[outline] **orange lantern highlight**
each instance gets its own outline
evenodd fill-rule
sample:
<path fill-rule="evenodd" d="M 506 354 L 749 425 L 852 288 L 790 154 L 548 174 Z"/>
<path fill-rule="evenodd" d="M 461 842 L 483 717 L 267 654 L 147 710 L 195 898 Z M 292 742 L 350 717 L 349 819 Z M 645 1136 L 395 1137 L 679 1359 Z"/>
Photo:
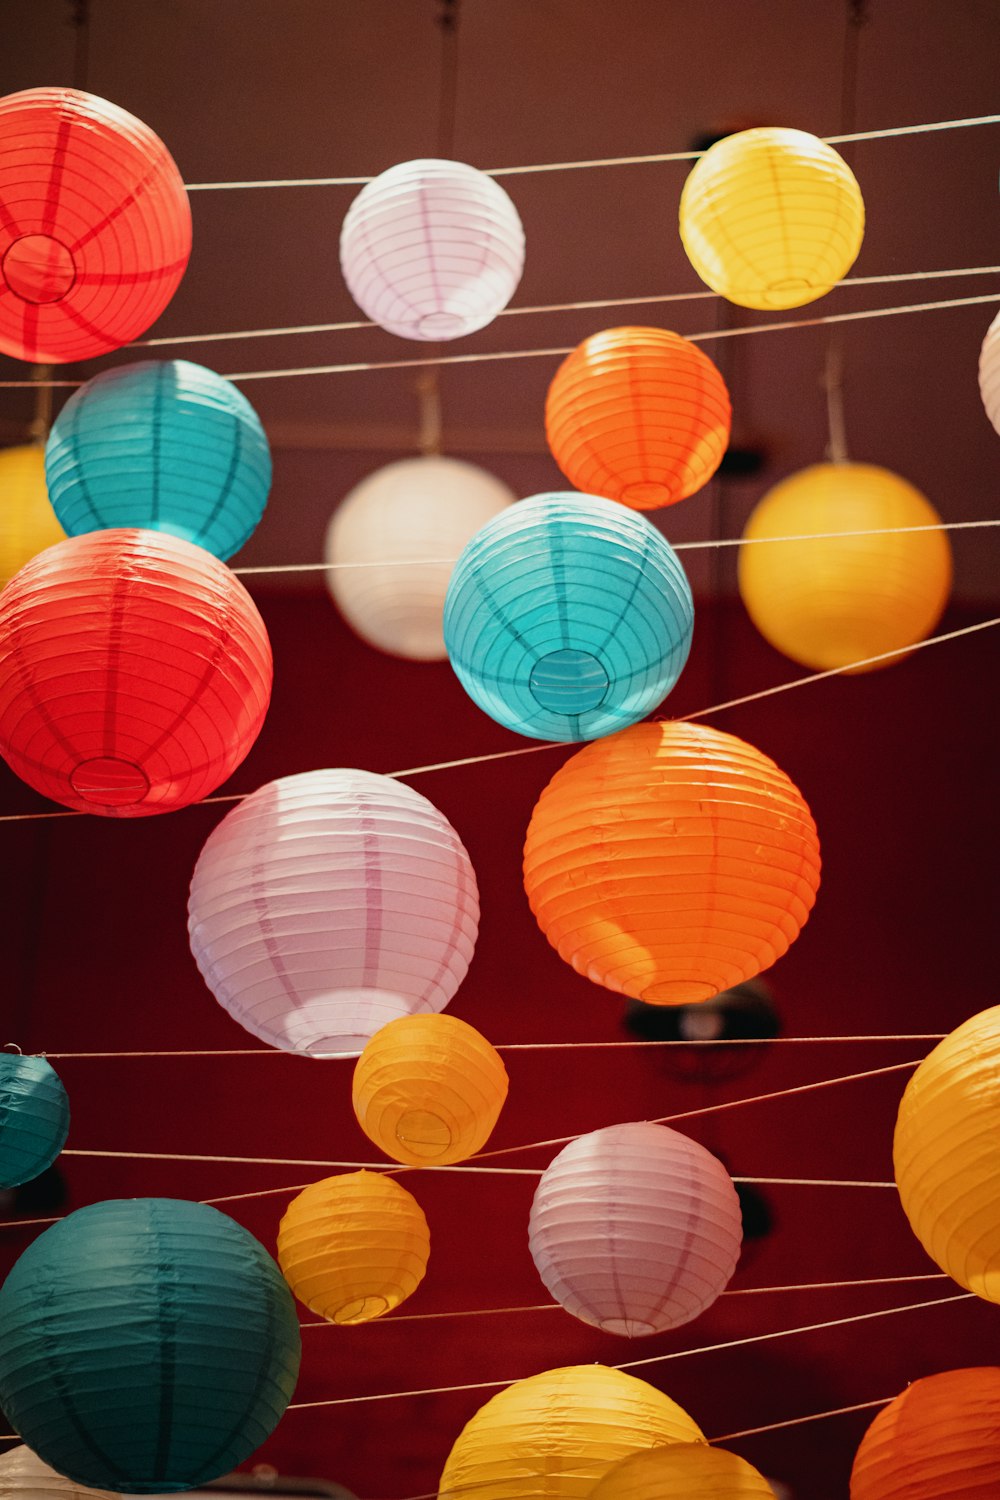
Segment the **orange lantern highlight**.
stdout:
<path fill-rule="evenodd" d="M 696 1500 L 773 1500 L 774 1491 L 757 1469 L 733 1453 L 701 1443 L 676 1443 L 630 1456 L 612 1468 L 590 1493 L 588 1500 Z"/>
<path fill-rule="evenodd" d="M 1000 1424 L 1000 1367 L 980 1367 L 952 1370 L 916 1380 L 876 1416 L 858 1448 L 850 1479 L 850 1500 L 991 1500 L 1000 1493 L 1000 1448 L 996 1442 Z"/>
<path fill-rule="evenodd" d="M 549 387 L 545 412 L 547 441 L 560 468 L 577 490 L 613 499 L 638 510 L 654 509 L 678 502 L 702 488 L 717 470 L 729 439 L 731 411 L 728 389 L 714 363 L 694 344 L 668 329 L 625 327 L 603 331 L 584 340 L 563 362 Z"/>
<path fill-rule="evenodd" d="M 736 737 L 700 724 L 642 723 L 585 746 L 554 775 L 533 810 L 524 851 L 524 881 L 531 907 L 549 942 L 577 972 L 613 990 L 653 1004 L 688 1004 L 705 1000 L 768 969 L 787 949 L 807 919 L 819 885 L 820 860 L 817 830 L 801 792 L 770 758 Z"/>
<path fill-rule="evenodd" d="M 393 1159 L 413 1166 L 450 1164 L 465 1160 L 486 1144 L 507 1096 L 508 1076 L 500 1056 L 477 1030 L 454 1017 L 436 1013 L 399 1017 L 380 1029 L 367 1043 L 355 1067 L 351 1099 L 359 1125 L 371 1141 Z"/>

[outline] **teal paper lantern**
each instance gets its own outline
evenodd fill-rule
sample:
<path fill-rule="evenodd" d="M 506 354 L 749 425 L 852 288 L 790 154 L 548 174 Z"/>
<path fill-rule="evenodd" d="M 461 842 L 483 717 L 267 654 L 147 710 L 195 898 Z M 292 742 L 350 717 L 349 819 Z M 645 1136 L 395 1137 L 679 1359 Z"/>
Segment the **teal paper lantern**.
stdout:
<path fill-rule="evenodd" d="M 46 479 L 51 503 L 66 532 L 71 536 L 107 528 L 141 528 L 166 532 L 197 544 L 224 560 L 244 545 L 260 520 L 271 485 L 270 449 L 262 426 L 251 404 L 231 382 L 207 368 L 184 360 L 151 360 L 111 369 L 86 382 L 67 402 L 54 423 L 46 447 Z"/>
<path fill-rule="evenodd" d="M 240 1465 L 271 1433 L 294 1392 L 300 1357 L 300 1333 L 293 1298 L 274 1261 L 250 1233 L 211 1206 L 179 1200 L 148 1198 L 102 1202 L 76 1211 L 44 1232 L 19 1258 L 0 1291 L 0 1404 L 23 1441 L 55 1470 L 86 1486 L 131 1494 L 170 1493 L 199 1486 Z"/>
<path fill-rule="evenodd" d="M 631 725 L 655 708 L 675 685 L 689 654 L 693 627 L 693 600 L 684 570 L 665 537 L 643 517 L 610 500 L 571 492 L 542 494 L 520 502 L 488 521 L 466 545 L 453 571 L 444 608 L 444 638 L 452 666 L 469 695 L 490 717 L 522 734 L 548 741 L 590 740 Z"/>
<path fill-rule="evenodd" d="M 70 1116 L 69 1101 L 63 1084 L 53 1068 L 44 1058 L 2 1051 L 0 1055 L 0 1189 L 11 1188 L 33 1180 L 55 1161 L 67 1138 Z"/>

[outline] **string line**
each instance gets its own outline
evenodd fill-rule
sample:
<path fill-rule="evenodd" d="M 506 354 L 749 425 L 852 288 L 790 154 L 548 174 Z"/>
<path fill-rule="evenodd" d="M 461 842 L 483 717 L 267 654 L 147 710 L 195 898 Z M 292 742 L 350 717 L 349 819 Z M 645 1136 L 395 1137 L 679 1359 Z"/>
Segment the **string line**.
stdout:
<path fill-rule="evenodd" d="M 712 1444 L 722 1444 L 730 1441 L 799 1425 L 823 1419 L 888 1405 L 896 1397 L 887 1397 L 827 1410 L 725 1434 L 709 1439 Z M 437 1500 L 432 1495 L 428 1500 Z"/>

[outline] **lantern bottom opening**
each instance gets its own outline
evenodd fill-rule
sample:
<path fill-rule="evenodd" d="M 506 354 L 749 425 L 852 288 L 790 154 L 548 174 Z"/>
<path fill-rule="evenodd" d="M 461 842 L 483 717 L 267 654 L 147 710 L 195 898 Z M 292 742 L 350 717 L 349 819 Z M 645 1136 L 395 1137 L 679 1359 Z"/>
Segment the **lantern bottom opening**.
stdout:
<path fill-rule="evenodd" d="M 63 299 L 75 284 L 77 272 L 71 250 L 55 237 L 44 233 L 23 235 L 12 243 L 3 257 L 2 267 L 3 277 L 9 290 L 22 301 L 35 305 L 53 304 Z"/>
<path fill-rule="evenodd" d="M 411 1155 L 430 1161 L 435 1161 L 447 1152 L 453 1141 L 453 1134 L 449 1125 L 442 1117 L 428 1110 L 412 1109 L 405 1112 L 400 1118 L 395 1129 L 396 1141 Z"/>
<path fill-rule="evenodd" d="M 572 716 L 591 711 L 600 706 L 606 696 L 610 683 L 607 672 L 599 659 L 590 653 L 574 649 L 566 649 L 549 653 L 537 661 L 532 668 L 529 680 L 529 689 L 533 698 L 545 710 Z"/>
<path fill-rule="evenodd" d="M 391 1305 L 385 1297 L 368 1295 L 343 1304 L 330 1314 L 325 1314 L 335 1325 L 348 1325 L 369 1321 L 390 1310 Z"/>
<path fill-rule="evenodd" d="M 664 484 L 653 481 L 631 483 L 623 489 L 619 497 L 621 502 L 630 507 L 641 510 L 658 508 L 667 505 L 676 497 L 669 487 Z"/>
<path fill-rule="evenodd" d="M 283 1050 L 320 1059 L 330 1057 L 358 1057 L 374 1034 L 391 1021 L 400 1017 L 429 1010 L 430 1006 L 419 997 L 371 987 L 348 988 L 296 996 L 296 1003 L 286 1012 L 250 1029 L 264 1041 Z"/>
<path fill-rule="evenodd" d="M 445 311 L 439 311 L 421 316 L 417 325 L 419 336 L 424 339 L 449 339 L 462 336 L 466 331 L 465 321 L 459 316 Z"/>
<path fill-rule="evenodd" d="M 601 1330 L 615 1335 L 627 1337 L 639 1337 L 651 1335 L 661 1330 L 652 1324 L 631 1317 L 601 1319 L 598 1325 Z"/>
<path fill-rule="evenodd" d="M 73 789 L 83 800 L 96 806 L 115 807 L 138 804 L 147 796 L 150 790 L 150 782 L 144 770 L 135 763 L 115 756 L 90 758 L 78 764 L 70 774 L 70 783 Z"/>
<path fill-rule="evenodd" d="M 680 1006 L 700 1003 L 712 998 L 721 991 L 718 986 L 707 982 L 690 979 L 662 980 L 645 987 L 637 998 L 648 1004 L 668 1006 Z"/>

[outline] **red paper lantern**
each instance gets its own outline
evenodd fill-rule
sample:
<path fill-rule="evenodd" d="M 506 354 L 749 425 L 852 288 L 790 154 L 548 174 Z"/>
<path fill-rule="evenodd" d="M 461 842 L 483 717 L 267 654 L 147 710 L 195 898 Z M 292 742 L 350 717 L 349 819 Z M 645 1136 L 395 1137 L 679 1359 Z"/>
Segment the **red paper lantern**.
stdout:
<path fill-rule="evenodd" d="M 110 529 L 68 539 L 40 553 L 21 569 L 0 596 L 0 753 L 18 775 L 38 791 L 73 809 L 124 818 L 168 811 L 196 801 L 212 792 L 244 759 L 260 730 L 271 694 L 272 658 L 265 626 L 250 596 L 227 566 L 199 546 L 161 532 Z"/>
<path fill-rule="evenodd" d="M 143 122 L 106 100 L 69 88 L 36 88 L 0 98 L 0 314 L 0 350 L 21 359 L 44 363 L 64 363 L 89 358 L 124 345 L 148 328 L 168 304 L 186 268 L 191 248 L 191 219 L 187 195 L 179 171 L 163 143 Z"/>

